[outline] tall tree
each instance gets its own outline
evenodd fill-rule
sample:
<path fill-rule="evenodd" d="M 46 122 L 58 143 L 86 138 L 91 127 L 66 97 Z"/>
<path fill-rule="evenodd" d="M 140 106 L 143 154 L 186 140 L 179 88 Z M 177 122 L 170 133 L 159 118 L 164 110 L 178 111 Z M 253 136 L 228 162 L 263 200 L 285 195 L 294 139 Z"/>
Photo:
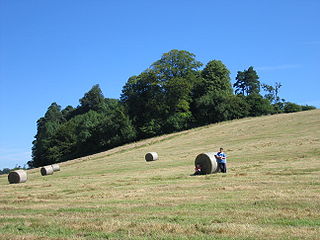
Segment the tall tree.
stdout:
<path fill-rule="evenodd" d="M 127 82 L 123 88 L 121 96 L 121 102 L 126 106 L 127 112 L 134 125 L 138 131 L 138 134 L 140 138 L 148 137 L 156 135 L 161 133 L 161 120 L 165 112 L 164 97 L 164 93 L 161 85 L 154 71 L 150 70 L 146 70 L 138 76 L 134 76 L 129 78 Z"/>
<path fill-rule="evenodd" d="M 99 84 L 95 85 L 86 93 L 85 93 L 84 97 L 79 100 L 80 104 L 80 112 L 82 113 L 87 112 L 90 110 L 98 111 L 102 111 L 104 109 L 105 105 L 104 106 L 105 100 L 105 99 L 99 85 L 97 85 Z"/>
<path fill-rule="evenodd" d="M 61 106 L 54 102 L 49 107 L 47 111 L 44 116 L 40 118 L 37 122 L 37 133 L 33 142 L 32 152 L 33 160 L 28 162 L 29 167 L 36 167 L 45 165 L 49 161 L 48 154 L 48 150 L 52 147 L 53 143 L 52 138 L 53 137 L 64 120 L 61 110 Z"/>
<path fill-rule="evenodd" d="M 163 120 L 163 131 L 167 133 L 180 130 L 187 128 L 192 116 L 190 109 L 190 105 L 192 100 L 191 95 L 193 86 L 197 79 L 198 72 L 198 68 L 202 66 L 202 63 L 196 60 L 194 54 L 187 51 L 174 49 L 162 55 L 161 59 L 151 65 L 151 69 L 156 73 L 158 80 L 162 85 L 162 90 L 164 93 L 165 113 Z"/>
<path fill-rule="evenodd" d="M 175 131 L 186 128 L 191 117 L 190 106 L 192 88 L 198 74 L 197 70 L 202 64 L 195 59 L 195 55 L 186 51 L 173 50 L 162 55 L 161 59 L 153 63 L 150 68 L 145 71 L 138 76 L 131 77 L 124 87 L 122 92 L 121 101 L 125 103 L 129 115 L 139 132 L 139 137 L 147 137 L 163 133 Z"/>
<path fill-rule="evenodd" d="M 260 84 L 259 77 L 255 70 L 254 70 L 252 66 L 251 66 L 246 70 L 242 71 L 244 72 L 238 71 L 236 78 L 236 80 L 237 80 L 233 86 L 234 87 L 236 88 L 235 93 L 238 94 L 246 95 L 255 94 L 259 94 L 260 90 Z"/>
<path fill-rule="evenodd" d="M 185 77 L 202 66 L 202 63 L 196 60 L 194 54 L 184 50 L 178 50 L 174 49 L 162 55 L 161 59 L 155 62 L 151 65 L 151 69 L 156 73 L 161 81 L 167 81 L 172 78 L 179 77 Z"/>
<path fill-rule="evenodd" d="M 221 121 L 228 119 L 228 98 L 233 95 L 230 79 L 230 72 L 222 62 L 218 60 L 211 60 L 205 67 L 201 72 L 201 77 L 197 79 L 193 89 L 193 101 L 191 106 L 192 113 L 197 125 L 207 124 L 209 123 Z"/>
<path fill-rule="evenodd" d="M 200 82 L 200 86 L 202 90 L 204 93 L 203 95 L 209 92 L 213 91 L 218 92 L 229 95 L 232 94 L 232 88 L 230 80 L 230 72 L 224 64 L 219 60 L 213 60 L 209 62 L 208 62 L 204 69 L 202 70 L 201 75 L 203 80 Z"/>

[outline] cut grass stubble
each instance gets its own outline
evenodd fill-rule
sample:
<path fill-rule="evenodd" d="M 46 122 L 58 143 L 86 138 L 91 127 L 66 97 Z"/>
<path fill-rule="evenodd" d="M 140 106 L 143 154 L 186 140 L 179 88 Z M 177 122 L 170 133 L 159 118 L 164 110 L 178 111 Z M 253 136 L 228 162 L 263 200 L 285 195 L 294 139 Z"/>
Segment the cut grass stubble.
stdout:
<path fill-rule="evenodd" d="M 62 170 L 51 176 L 40 177 L 38 169 L 28 171 L 28 182 L 20 185 L 8 185 L 6 177 L 0 177 L 0 232 L 4 239 L 241 239 L 317 239 L 320 233 L 320 202 L 319 198 L 320 174 L 319 154 L 320 124 L 320 110 L 301 113 L 278 115 L 232 121 L 186 131 L 175 135 L 163 136 L 155 140 L 148 140 L 77 160 L 60 164 Z M 229 157 L 227 174 L 215 174 L 203 176 L 189 176 L 193 171 L 195 158 L 200 152 L 217 151 L 220 146 L 224 147 Z M 144 162 L 144 154 L 150 151 L 155 151 L 161 154 L 161 160 L 153 162 Z"/>

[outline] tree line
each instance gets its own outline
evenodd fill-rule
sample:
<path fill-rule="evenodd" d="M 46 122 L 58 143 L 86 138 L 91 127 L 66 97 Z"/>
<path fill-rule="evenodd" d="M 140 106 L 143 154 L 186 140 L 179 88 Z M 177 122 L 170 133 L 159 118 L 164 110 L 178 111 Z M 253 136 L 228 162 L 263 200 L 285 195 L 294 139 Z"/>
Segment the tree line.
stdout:
<path fill-rule="evenodd" d="M 258 74 L 252 66 L 243 71 L 238 71 L 235 83 L 231 85 L 230 72 L 224 64 L 218 60 L 209 61 L 204 67 L 202 63 L 196 60 L 195 55 L 187 51 L 179 50 L 170 50 L 139 75 L 130 77 L 124 86 L 120 99 L 105 98 L 99 86 L 95 84 L 79 101 L 80 105 L 76 107 L 68 106 L 63 109 L 56 103 L 52 103 L 43 117 L 37 121 L 37 133 L 33 142 L 32 153 L 32 160 L 28 162 L 30 168 L 61 162 L 99 152 L 137 140 L 187 129 L 212 123 L 252 116 L 293 112 L 314 109 L 314 106 L 303 106 L 286 101 L 279 96 L 279 90 L 282 86 L 280 82 L 273 85 L 260 83 Z"/>
<path fill-rule="evenodd" d="M 7 174 L 8 174 L 12 171 L 21 169 L 26 170 L 27 168 L 26 164 L 22 167 L 18 165 L 17 165 L 13 168 L 12 169 L 8 168 L 4 168 L 1 170 L 0 168 L 0 175 Z"/>

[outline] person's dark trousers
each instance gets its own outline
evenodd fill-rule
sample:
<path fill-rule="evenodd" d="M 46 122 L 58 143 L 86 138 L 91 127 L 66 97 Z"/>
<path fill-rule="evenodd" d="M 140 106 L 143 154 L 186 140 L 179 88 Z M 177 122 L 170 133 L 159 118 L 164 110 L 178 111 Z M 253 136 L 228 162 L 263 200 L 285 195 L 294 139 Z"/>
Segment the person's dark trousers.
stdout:
<path fill-rule="evenodd" d="M 226 167 L 226 163 L 218 163 L 219 171 L 223 173 L 226 173 L 227 171 Z"/>

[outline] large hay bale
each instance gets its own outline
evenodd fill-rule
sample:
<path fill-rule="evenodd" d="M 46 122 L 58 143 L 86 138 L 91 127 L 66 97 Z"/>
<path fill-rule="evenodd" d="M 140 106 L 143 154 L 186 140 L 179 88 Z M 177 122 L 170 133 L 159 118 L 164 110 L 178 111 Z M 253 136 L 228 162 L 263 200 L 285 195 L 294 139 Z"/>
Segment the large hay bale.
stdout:
<path fill-rule="evenodd" d="M 202 153 L 197 156 L 195 160 L 195 166 L 200 165 L 203 173 L 208 174 L 218 172 L 218 165 L 215 156 L 216 153 L 214 152 L 209 152 L 207 153 Z"/>
<path fill-rule="evenodd" d="M 10 184 L 17 183 L 23 183 L 27 181 L 27 172 L 23 170 L 17 170 L 10 172 L 8 176 L 8 180 Z"/>
<path fill-rule="evenodd" d="M 52 175 L 54 171 L 51 165 L 47 166 L 41 167 L 40 172 L 42 176 L 48 175 Z"/>
<path fill-rule="evenodd" d="M 145 156 L 145 160 L 148 161 L 153 161 L 158 160 L 158 154 L 155 152 L 148 152 Z"/>
<path fill-rule="evenodd" d="M 60 167 L 59 164 L 53 164 L 51 165 L 52 167 L 54 172 L 59 171 L 60 171 Z"/>

